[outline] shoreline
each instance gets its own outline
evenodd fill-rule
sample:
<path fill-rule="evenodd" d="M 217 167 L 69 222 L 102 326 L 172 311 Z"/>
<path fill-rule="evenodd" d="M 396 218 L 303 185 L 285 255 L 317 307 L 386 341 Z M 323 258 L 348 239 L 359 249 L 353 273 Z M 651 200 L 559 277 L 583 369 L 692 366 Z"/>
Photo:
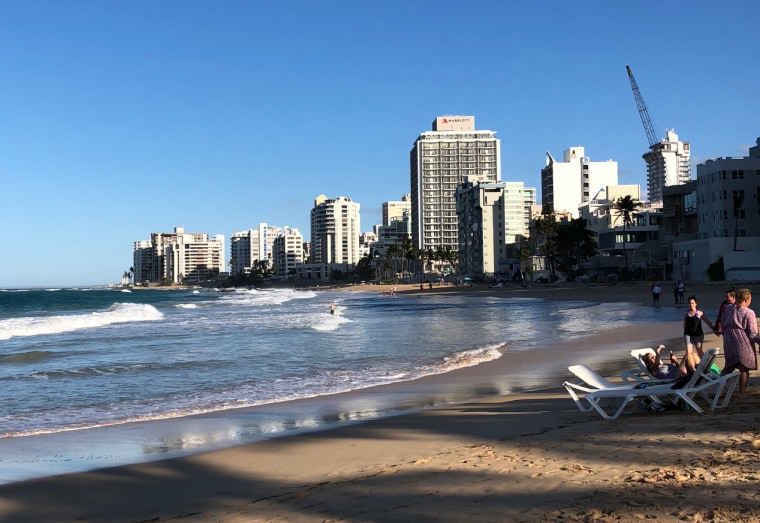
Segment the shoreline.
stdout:
<path fill-rule="evenodd" d="M 594 335 L 568 347 L 556 364 L 557 370 L 543 377 L 530 375 L 536 354 L 506 352 L 498 360 L 422 379 L 431 396 L 444 391 L 452 395 L 447 404 L 430 409 L 421 405 L 413 412 L 298 434 L 183 457 L 0 485 L 0 521 L 49 521 L 53 512 L 59 521 L 158 521 L 184 516 L 193 521 L 303 521 L 344 520 L 531 521 L 575 517 L 569 508 L 588 484 L 639 492 L 637 480 L 626 479 L 619 466 L 600 463 L 594 438 L 629 442 L 620 451 L 650 468 L 676 465 L 669 453 L 673 445 L 682 451 L 681 458 L 701 459 L 686 444 L 705 450 L 692 436 L 705 436 L 709 427 L 716 441 L 730 441 L 753 450 L 745 428 L 736 435 L 740 415 L 752 420 L 760 399 L 753 387 L 739 414 L 733 404 L 730 411 L 699 416 L 686 412 L 624 416 L 612 423 L 578 411 L 563 389 L 557 389 L 564 361 L 583 363 L 611 372 L 626 361 L 625 347 L 647 346 L 646 340 L 667 340 L 670 345 L 678 342 L 677 322 L 665 322 L 637 331 L 632 329 Z M 529 296 L 581 300 L 594 297 L 601 302 L 639 301 L 649 299 L 647 286 L 627 286 L 619 293 L 604 287 L 583 291 L 560 289 L 527 289 Z M 348 402 L 374 394 L 403 394 L 421 383 L 402 382 L 340 395 Z M 497 383 L 508 369 L 519 374 L 528 383 L 545 382 L 541 390 L 527 391 L 516 383 Z M 703 289 L 706 313 L 717 306 L 725 288 L 716 286 L 711 296 Z M 655 447 L 655 441 L 666 441 L 665 448 L 650 456 L 642 453 L 641 446 Z M 455 399 L 457 388 L 477 393 L 462 403 Z M 743 507 L 757 516 L 758 500 L 748 498 Z M 606 500 L 591 489 L 585 495 L 603 507 Z M 625 511 L 646 512 L 643 506 L 620 504 Z M 636 447 L 631 429 L 645 438 Z M 712 346 L 719 341 L 710 334 L 705 346 Z M 485 293 L 495 293 L 512 289 L 488 289 Z M 479 288 L 466 293 L 483 294 Z M 224 418 L 225 412 L 210 417 Z"/>

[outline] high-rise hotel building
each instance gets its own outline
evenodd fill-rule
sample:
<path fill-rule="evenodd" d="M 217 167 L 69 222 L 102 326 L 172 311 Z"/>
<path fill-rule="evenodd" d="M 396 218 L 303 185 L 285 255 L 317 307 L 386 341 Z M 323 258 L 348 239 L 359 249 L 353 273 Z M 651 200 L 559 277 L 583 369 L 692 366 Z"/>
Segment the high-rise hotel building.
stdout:
<path fill-rule="evenodd" d="M 456 251 L 458 243 L 458 225 L 456 207 L 456 187 L 473 175 L 485 182 L 498 182 L 501 178 L 500 142 L 492 131 L 475 129 L 475 116 L 442 116 L 435 119 L 432 131 L 423 132 L 416 140 L 410 154 L 412 234 L 413 245 L 418 248 L 450 247 Z"/>
<path fill-rule="evenodd" d="M 359 242 L 360 232 L 360 205 L 346 197 L 340 197 L 331 200 L 322 194 L 315 199 L 314 206 L 311 211 L 311 262 L 317 264 L 357 264 L 361 257 Z"/>
<path fill-rule="evenodd" d="M 648 192 L 649 201 L 653 203 L 663 201 L 664 187 L 685 184 L 690 180 L 691 175 L 690 152 L 690 144 L 679 140 L 678 135 L 672 130 L 667 130 L 665 139 L 651 146 L 649 151 L 643 155 L 647 168 Z"/>

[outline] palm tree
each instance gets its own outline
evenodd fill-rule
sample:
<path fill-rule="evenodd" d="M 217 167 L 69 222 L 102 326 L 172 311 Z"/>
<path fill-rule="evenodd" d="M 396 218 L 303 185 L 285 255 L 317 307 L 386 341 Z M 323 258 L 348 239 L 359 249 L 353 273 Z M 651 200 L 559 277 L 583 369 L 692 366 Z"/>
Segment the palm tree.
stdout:
<path fill-rule="evenodd" d="M 424 280 L 425 271 L 428 264 L 432 261 L 434 257 L 434 253 L 432 249 L 428 248 L 424 248 L 419 250 L 419 256 L 421 261 L 422 269 L 422 279 Z"/>
<path fill-rule="evenodd" d="M 444 251 L 445 260 L 446 260 L 450 266 L 454 274 L 458 271 L 459 259 L 459 254 L 458 250 L 453 248 L 450 246 L 445 246 Z"/>
<path fill-rule="evenodd" d="M 569 223 L 560 224 L 557 229 L 557 233 L 558 259 L 560 263 L 560 268 L 566 275 L 571 276 L 582 274 L 583 261 L 597 253 L 597 244 L 595 235 L 591 230 L 587 229 L 587 220 L 580 218 L 571 220 Z"/>
<path fill-rule="evenodd" d="M 400 253 L 400 249 L 397 245 L 393 244 L 388 247 L 386 251 L 386 262 L 387 266 L 391 269 L 394 274 L 397 272 L 395 260 Z M 390 275 L 386 275 L 386 279 L 390 279 Z"/>
<path fill-rule="evenodd" d="M 132 282 L 132 285 L 134 285 L 134 277 L 135 271 L 134 267 L 130 267 L 128 273 L 129 271 L 129 278 Z"/>
<path fill-rule="evenodd" d="M 739 223 L 740 212 L 744 202 L 745 197 L 743 191 L 734 193 L 733 198 L 733 214 L 735 222 L 734 233 L 734 244 L 733 249 L 735 253 L 737 250 L 737 242 L 739 230 Z"/>
<path fill-rule="evenodd" d="M 553 211 L 549 206 L 545 206 L 541 215 L 534 219 L 533 225 L 535 232 L 536 251 L 541 253 L 548 264 L 552 278 L 553 279 L 555 275 L 555 263 L 557 255 L 557 244 L 556 240 L 557 228 L 557 224 L 555 215 Z"/>
<path fill-rule="evenodd" d="M 519 245 L 517 245 L 516 250 L 519 263 L 519 269 L 521 281 L 522 283 L 524 276 L 524 272 L 532 273 L 532 265 L 529 261 L 533 255 L 534 249 L 531 242 L 527 241 L 524 237 L 521 237 Z"/>
<path fill-rule="evenodd" d="M 402 260 L 402 277 L 408 272 L 411 265 L 412 260 L 414 260 L 416 256 L 414 247 L 411 240 L 410 236 L 407 234 L 403 236 L 401 243 L 399 247 Z M 404 261 L 406 261 L 406 270 L 405 272 L 404 265 Z"/>
<path fill-rule="evenodd" d="M 618 198 L 614 205 L 615 205 L 616 214 L 618 217 L 622 217 L 623 231 L 623 249 L 627 268 L 628 262 L 626 246 L 627 234 L 627 227 L 633 224 L 633 219 L 636 214 L 637 209 L 643 206 L 642 202 L 641 202 L 629 195 Z"/>

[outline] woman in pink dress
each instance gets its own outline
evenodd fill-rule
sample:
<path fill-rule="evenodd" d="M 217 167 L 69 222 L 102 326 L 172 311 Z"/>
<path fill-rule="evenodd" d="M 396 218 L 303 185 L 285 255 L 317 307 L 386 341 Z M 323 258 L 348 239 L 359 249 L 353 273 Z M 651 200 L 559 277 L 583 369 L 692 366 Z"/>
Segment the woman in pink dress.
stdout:
<path fill-rule="evenodd" d="M 736 301 L 734 306 L 726 308 L 723 313 L 722 322 L 725 362 L 725 367 L 721 374 L 727 374 L 737 369 L 741 372 L 739 387 L 739 398 L 743 398 L 749 376 L 749 370 L 757 370 L 757 359 L 754 348 L 754 343 L 758 341 L 758 330 L 755 312 L 749 307 L 752 299 L 749 289 L 739 289 L 736 293 Z"/>

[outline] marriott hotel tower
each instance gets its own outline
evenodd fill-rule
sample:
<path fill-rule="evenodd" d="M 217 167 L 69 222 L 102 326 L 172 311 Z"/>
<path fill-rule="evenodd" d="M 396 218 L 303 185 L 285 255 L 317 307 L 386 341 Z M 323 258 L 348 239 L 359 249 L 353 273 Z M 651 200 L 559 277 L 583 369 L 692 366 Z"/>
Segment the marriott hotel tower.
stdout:
<path fill-rule="evenodd" d="M 416 140 L 410 154 L 412 225 L 412 241 L 416 248 L 458 248 L 458 229 L 456 207 L 456 189 L 459 184 L 471 179 L 482 183 L 501 181 L 500 142 L 492 131 L 475 130 L 475 116 L 443 116 L 435 118 L 432 131 L 423 132 Z"/>

